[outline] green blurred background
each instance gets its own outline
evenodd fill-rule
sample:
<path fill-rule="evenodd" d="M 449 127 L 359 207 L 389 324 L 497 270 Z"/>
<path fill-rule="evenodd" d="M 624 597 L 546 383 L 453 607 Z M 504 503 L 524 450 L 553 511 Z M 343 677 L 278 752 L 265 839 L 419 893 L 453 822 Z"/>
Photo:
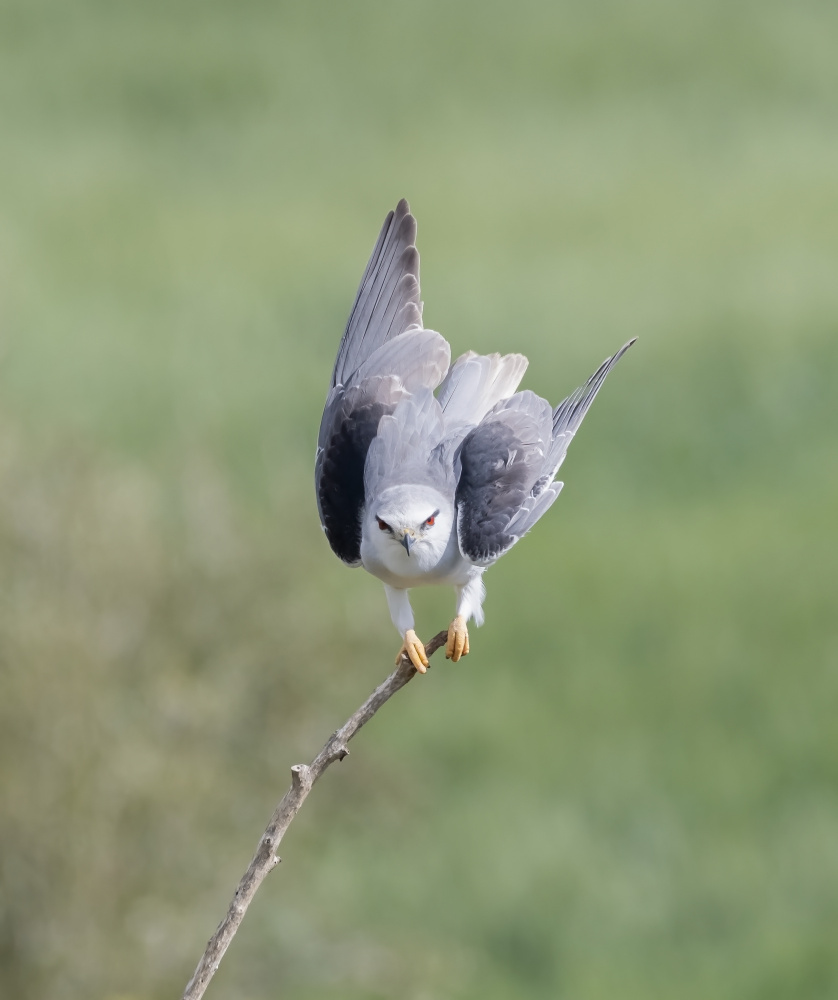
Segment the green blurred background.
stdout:
<path fill-rule="evenodd" d="M 815 998 L 838 996 L 838 542 L 838 118 L 838 6 L 824 2 L 703 2 L 332 3 L 3 0 L 0 4 L 0 870 L 0 995 L 11 998 L 142 1000 L 179 996 L 297 761 L 306 761 L 388 671 L 397 643 L 379 582 L 336 561 L 318 528 L 311 478 L 315 437 L 333 356 L 361 272 L 385 212 L 407 195 L 418 218 L 426 323 L 449 337 L 453 350 L 524 351 L 532 361 L 525 385 L 557 402 L 630 336 L 641 338 L 608 382 L 569 453 L 563 497 L 534 533 L 488 574 L 487 623 L 457 667 L 438 660 L 359 735 L 349 760 L 327 773 L 296 822 L 207 996 L 235 998 L 569 998 L 573 1000 Z M 420 632 L 427 636 L 448 624 L 449 593 L 418 595 Z"/>

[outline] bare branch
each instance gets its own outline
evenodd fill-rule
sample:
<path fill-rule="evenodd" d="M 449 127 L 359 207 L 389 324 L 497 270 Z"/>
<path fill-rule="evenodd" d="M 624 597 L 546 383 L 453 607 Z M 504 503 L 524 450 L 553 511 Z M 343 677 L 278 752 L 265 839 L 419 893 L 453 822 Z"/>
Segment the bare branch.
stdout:
<path fill-rule="evenodd" d="M 364 724 L 398 691 L 412 679 L 416 671 L 404 653 L 398 666 L 358 709 L 339 730 L 334 733 L 309 765 L 297 764 L 291 768 L 292 784 L 276 808 L 254 856 L 236 889 L 226 915 L 209 941 L 205 951 L 183 995 L 183 1000 L 200 1000 L 217 969 L 243 918 L 248 907 L 265 877 L 281 861 L 276 852 L 285 833 L 317 780 L 334 761 L 341 760 L 349 754 L 347 744 Z M 429 657 L 447 642 L 447 630 L 434 636 L 425 647 Z"/>

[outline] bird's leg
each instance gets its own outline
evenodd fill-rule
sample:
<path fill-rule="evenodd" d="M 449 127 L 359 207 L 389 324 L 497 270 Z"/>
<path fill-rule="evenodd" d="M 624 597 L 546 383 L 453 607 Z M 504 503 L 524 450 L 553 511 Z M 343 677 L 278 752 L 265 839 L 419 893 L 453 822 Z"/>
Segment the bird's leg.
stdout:
<path fill-rule="evenodd" d="M 424 645 L 413 629 L 406 629 L 402 646 L 397 654 L 395 662 L 397 665 L 405 653 L 415 668 L 419 673 L 425 673 L 429 665 Z"/>
<path fill-rule="evenodd" d="M 482 582 L 482 569 L 474 575 L 465 585 L 456 587 L 457 597 L 457 607 L 456 616 L 449 626 L 446 647 L 446 657 L 455 662 L 469 653 L 469 637 L 467 625 L 469 618 L 474 618 L 476 624 L 481 625 L 483 620 L 482 603 L 485 596 L 485 589 Z"/>
<path fill-rule="evenodd" d="M 403 643 L 396 657 L 396 665 L 400 662 L 402 655 L 406 654 L 412 664 L 418 672 L 425 673 L 429 665 L 429 661 L 423 644 L 414 631 L 414 618 L 407 590 L 394 588 L 385 584 L 385 591 L 393 623 L 403 637 Z"/>
<path fill-rule="evenodd" d="M 446 647 L 446 657 L 456 663 L 463 656 L 469 654 L 469 638 L 466 618 L 461 615 L 457 615 L 449 626 Z"/>

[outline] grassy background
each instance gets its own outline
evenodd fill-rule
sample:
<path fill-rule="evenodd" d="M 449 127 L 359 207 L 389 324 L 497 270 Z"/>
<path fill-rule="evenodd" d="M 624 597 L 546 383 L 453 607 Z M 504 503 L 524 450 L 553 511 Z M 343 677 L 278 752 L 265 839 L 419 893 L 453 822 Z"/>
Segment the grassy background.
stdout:
<path fill-rule="evenodd" d="M 461 350 L 522 350 L 532 361 L 526 384 L 557 402 L 631 335 L 641 338 L 600 396 L 565 466 L 566 489 L 552 514 L 488 576 L 487 622 L 461 666 L 439 664 L 363 731 L 348 762 L 328 773 L 283 844 L 284 863 L 263 888 L 210 991 L 219 998 L 573 998 L 823 998 L 838 994 L 838 613 L 838 407 L 838 174 L 836 6 L 821 2 L 449 3 L 122 2 L 2 0 L 0 29 L 0 994 L 19 998 L 149 1000 L 179 995 L 296 761 L 307 760 L 384 674 L 397 645 L 379 582 L 339 566 L 319 532 L 310 481 L 314 442 L 334 348 L 383 214 L 406 194 L 419 218 L 426 320 Z M 424 635 L 448 621 L 450 595 L 422 594 L 416 602 Z"/>

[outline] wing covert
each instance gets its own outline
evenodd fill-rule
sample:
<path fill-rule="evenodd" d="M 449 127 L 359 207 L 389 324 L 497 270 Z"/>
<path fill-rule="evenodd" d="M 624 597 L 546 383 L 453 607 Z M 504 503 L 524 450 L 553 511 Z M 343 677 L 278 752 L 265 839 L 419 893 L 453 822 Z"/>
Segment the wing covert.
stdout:
<path fill-rule="evenodd" d="M 466 435 L 459 450 L 460 471 L 455 496 L 458 514 L 458 538 L 462 554 L 478 565 L 489 565 L 513 545 L 519 536 L 509 531 L 510 523 L 532 490 L 542 471 L 547 450 L 551 441 L 551 412 L 548 402 L 528 391 L 517 394 L 499 405 L 477 426 Z"/>
<path fill-rule="evenodd" d="M 585 383 L 550 412 L 549 404 L 528 392 L 519 393 L 495 407 L 482 422 L 465 437 L 459 455 L 462 468 L 457 488 L 459 548 L 467 558 L 479 565 L 489 565 L 502 555 L 538 521 L 557 498 L 564 484 L 554 480 L 571 441 L 609 372 L 635 341 L 631 340 L 604 363 Z M 526 428 L 511 422 L 515 413 L 536 417 L 539 427 L 537 442 Z M 537 412 L 539 404 L 547 408 L 546 421 L 543 411 Z"/>
<path fill-rule="evenodd" d="M 360 565 L 361 527 L 361 514 L 364 503 L 364 467 L 371 442 L 375 438 L 381 418 L 393 412 L 398 401 L 407 394 L 396 377 L 383 376 L 367 379 L 361 385 L 348 388 L 338 385 L 330 394 L 323 416 L 315 463 L 315 481 L 318 509 L 322 526 L 332 549 L 341 560 L 351 566 Z"/>

